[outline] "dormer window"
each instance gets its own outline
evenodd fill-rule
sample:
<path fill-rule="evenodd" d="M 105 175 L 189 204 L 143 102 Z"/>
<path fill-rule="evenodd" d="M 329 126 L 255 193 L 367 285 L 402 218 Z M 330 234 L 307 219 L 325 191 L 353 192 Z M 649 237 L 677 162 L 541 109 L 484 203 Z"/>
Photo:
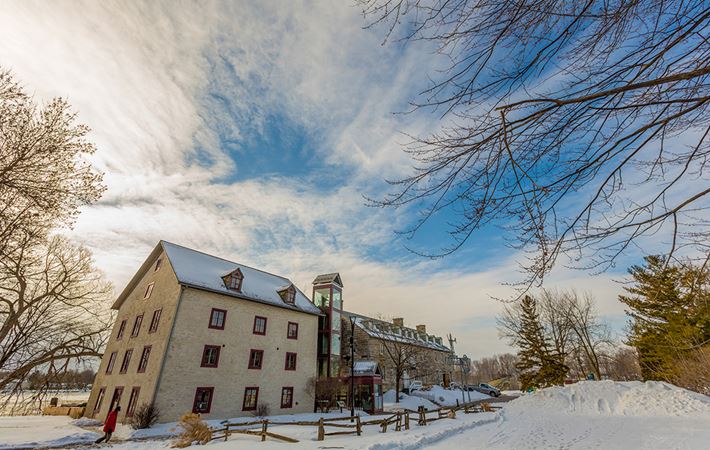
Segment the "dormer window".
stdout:
<path fill-rule="evenodd" d="M 236 269 L 223 277 L 224 283 L 227 289 L 236 291 L 241 293 L 241 288 L 244 277 L 240 269 Z"/>
<path fill-rule="evenodd" d="M 285 288 L 278 291 L 279 296 L 280 296 L 285 303 L 293 305 L 295 302 L 296 289 L 293 285 L 289 285 L 289 286 Z"/>

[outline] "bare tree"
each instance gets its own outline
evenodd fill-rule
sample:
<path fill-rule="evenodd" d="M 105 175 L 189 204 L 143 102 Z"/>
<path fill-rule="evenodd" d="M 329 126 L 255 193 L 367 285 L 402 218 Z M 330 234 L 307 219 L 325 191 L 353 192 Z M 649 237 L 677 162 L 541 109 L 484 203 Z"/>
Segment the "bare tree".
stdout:
<path fill-rule="evenodd" d="M 111 287 L 93 267 L 90 253 L 83 248 L 70 244 L 64 238 L 53 237 L 47 245 L 40 244 L 22 246 L 19 250 L 3 256 L 0 260 L 0 353 L 0 366 L 4 372 L 0 382 L 0 389 L 16 394 L 22 393 L 24 382 L 34 370 L 46 371 L 48 381 L 68 370 L 78 361 L 101 356 L 111 324 L 108 301 L 111 293 Z"/>
<path fill-rule="evenodd" d="M 442 130 L 428 137 L 416 137 L 407 149 L 417 166 L 411 176 L 391 182 L 396 190 L 373 204 L 380 206 L 424 205 L 421 218 L 407 233 L 413 237 L 423 224 L 439 215 L 458 214 L 459 220 L 450 230 L 451 242 L 429 256 L 447 255 L 461 247 L 475 232 L 489 225 L 504 225 L 510 232 L 512 246 L 529 251 L 521 290 L 540 284 L 561 254 L 568 255 L 578 267 L 601 271 L 613 265 L 616 257 L 642 238 L 653 234 L 669 255 L 688 245 L 707 250 L 710 222 L 700 213 L 708 208 L 708 159 L 710 48 L 707 44 L 710 10 L 705 0 L 534 1 L 506 0 L 359 0 L 370 26 L 385 26 L 387 38 L 431 42 L 451 63 L 433 77 L 432 85 L 413 101 L 414 108 L 430 107 L 442 115 Z"/>
<path fill-rule="evenodd" d="M 59 225 L 70 225 L 77 214 L 80 206 L 98 200 L 104 188 L 101 184 L 101 177 L 83 157 L 96 151 L 94 145 L 85 139 L 89 127 L 76 123 L 76 114 L 70 111 L 69 103 L 59 97 L 40 109 L 32 99 L 25 94 L 9 72 L 0 69 L 0 251 L 6 246 L 18 245 L 13 238 L 15 234 L 35 234 L 39 237 L 46 236 L 50 229 Z"/>
<path fill-rule="evenodd" d="M 607 354 L 603 351 L 608 349 L 612 343 L 611 334 L 608 326 L 599 320 L 592 296 L 587 293 L 581 297 L 574 291 L 570 291 L 565 295 L 568 308 L 564 311 L 571 325 L 571 329 L 574 334 L 575 352 L 578 359 L 582 358 L 597 380 L 602 379 L 601 361 Z"/>
<path fill-rule="evenodd" d="M 609 358 L 604 358 L 602 361 L 603 369 L 609 378 L 615 380 L 628 381 L 641 379 L 641 369 L 639 364 L 638 355 L 634 348 L 623 347 L 611 354 Z"/>
<path fill-rule="evenodd" d="M 541 323 L 546 339 L 554 346 L 555 354 L 561 357 L 574 375 L 581 378 L 591 371 L 597 380 L 602 378 L 602 367 L 605 361 L 611 359 L 612 337 L 608 326 L 598 316 L 593 297 L 589 294 L 580 295 L 573 290 L 563 291 L 543 289 L 537 297 Z M 522 332 L 521 327 L 521 312 L 519 303 L 506 305 L 498 320 L 499 334 L 514 343 Z"/>
<path fill-rule="evenodd" d="M 65 100 L 55 99 L 41 108 L 25 93 L 9 72 L 0 69 L 0 375 L 0 390 L 19 395 L 4 396 L 5 401 L 21 401 L 24 383 L 32 372 L 42 371 L 47 386 L 84 359 L 100 356 L 110 324 L 107 301 L 111 288 L 94 267 L 89 251 L 51 233 L 59 227 L 70 226 L 78 213 L 79 207 L 97 200 L 103 191 L 101 176 L 84 157 L 96 151 L 94 145 L 84 140 L 89 128 L 76 122 L 76 117 Z M 34 392 L 33 399 L 42 399 L 44 389 Z"/>
<path fill-rule="evenodd" d="M 472 366 L 471 381 L 474 383 L 490 382 L 494 380 L 498 380 L 503 379 L 500 385 L 512 389 L 518 388 L 518 369 L 515 367 L 518 361 L 517 355 L 509 353 L 496 355 L 490 357 L 484 357 L 478 360 L 472 361 Z"/>
<path fill-rule="evenodd" d="M 399 403 L 399 394 L 401 390 L 402 380 L 405 373 L 418 370 L 418 365 L 423 362 L 425 355 L 425 349 L 418 345 L 412 343 L 411 340 L 398 334 L 397 326 L 389 330 L 382 330 L 372 329 L 369 331 L 378 341 L 381 347 L 384 370 L 391 370 L 394 376 L 395 382 L 395 402 Z"/>

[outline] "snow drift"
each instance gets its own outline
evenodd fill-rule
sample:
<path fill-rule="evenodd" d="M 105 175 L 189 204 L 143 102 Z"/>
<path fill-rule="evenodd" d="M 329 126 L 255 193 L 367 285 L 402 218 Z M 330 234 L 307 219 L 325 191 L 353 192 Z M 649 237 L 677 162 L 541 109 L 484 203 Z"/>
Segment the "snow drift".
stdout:
<path fill-rule="evenodd" d="M 585 381 L 570 385 L 547 388 L 521 397 L 509 403 L 505 408 L 506 415 L 563 413 L 567 414 L 600 416 L 682 416 L 710 414 L 710 397 L 699 394 L 662 382 L 649 381 L 645 382 Z"/>
<path fill-rule="evenodd" d="M 452 389 L 454 390 L 445 389 L 440 386 L 433 386 L 428 390 L 419 390 L 411 393 L 412 396 L 420 397 L 443 406 L 455 406 L 460 403 L 464 402 L 491 399 L 488 395 L 475 391 L 464 392 L 462 396 L 462 390 Z"/>
<path fill-rule="evenodd" d="M 430 410 L 438 409 L 438 406 L 426 399 L 412 396 L 402 393 L 399 394 L 400 402 L 395 404 L 396 395 L 394 390 L 389 390 L 384 394 L 383 399 L 385 405 L 385 409 L 391 411 L 401 409 L 405 409 L 413 411 L 417 410 L 420 405 Z"/>

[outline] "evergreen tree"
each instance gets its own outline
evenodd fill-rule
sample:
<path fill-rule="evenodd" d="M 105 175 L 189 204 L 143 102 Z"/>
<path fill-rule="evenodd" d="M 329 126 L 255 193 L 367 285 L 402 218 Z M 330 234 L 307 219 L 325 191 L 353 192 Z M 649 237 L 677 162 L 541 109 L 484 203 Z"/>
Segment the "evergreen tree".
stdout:
<path fill-rule="evenodd" d="M 519 348 L 518 356 L 519 360 L 515 367 L 520 371 L 519 379 L 523 390 L 532 387 L 544 387 L 556 384 L 562 384 L 567 372 L 567 368 L 562 361 L 562 356 L 550 351 L 550 347 L 544 334 L 544 330 L 540 320 L 536 302 L 531 296 L 525 296 L 522 300 L 520 306 L 520 331 L 516 340 L 516 344 Z"/>
<path fill-rule="evenodd" d="M 657 256 L 645 257 L 645 266 L 632 266 L 629 271 L 634 282 L 632 286 L 625 288 L 629 295 L 620 295 L 620 301 L 628 306 L 627 314 L 631 317 L 629 344 L 637 348 L 643 379 L 674 381 L 678 374 L 676 360 L 687 352 L 702 346 L 710 340 L 710 297 L 708 287 L 708 273 L 703 269 L 688 265 L 667 265 L 663 259 Z"/>

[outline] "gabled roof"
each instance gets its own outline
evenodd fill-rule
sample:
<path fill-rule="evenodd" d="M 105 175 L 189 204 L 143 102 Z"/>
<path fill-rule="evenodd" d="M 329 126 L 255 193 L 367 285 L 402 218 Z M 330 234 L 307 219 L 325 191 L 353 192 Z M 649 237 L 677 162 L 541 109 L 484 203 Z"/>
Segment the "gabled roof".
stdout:
<path fill-rule="evenodd" d="M 319 275 L 315 278 L 312 284 L 315 285 L 327 284 L 334 283 L 343 288 L 343 285 L 339 273 L 331 273 Z"/>
<path fill-rule="evenodd" d="M 322 315 L 321 311 L 296 287 L 295 304 L 284 303 L 278 292 L 282 288 L 293 284 L 289 279 L 175 244 L 164 241 L 160 241 L 147 261 L 143 265 L 117 300 L 113 306 L 116 310 L 132 290 L 132 286 L 142 277 L 142 273 L 161 249 L 165 252 L 179 283 L 193 288 L 205 290 L 225 295 L 317 315 Z M 244 277 L 242 283 L 240 292 L 228 289 L 224 283 L 222 277 L 236 270 L 240 270 Z"/>
<path fill-rule="evenodd" d="M 356 376 L 365 376 L 382 375 L 378 364 L 376 361 L 368 360 L 361 360 L 353 362 L 353 374 Z"/>

